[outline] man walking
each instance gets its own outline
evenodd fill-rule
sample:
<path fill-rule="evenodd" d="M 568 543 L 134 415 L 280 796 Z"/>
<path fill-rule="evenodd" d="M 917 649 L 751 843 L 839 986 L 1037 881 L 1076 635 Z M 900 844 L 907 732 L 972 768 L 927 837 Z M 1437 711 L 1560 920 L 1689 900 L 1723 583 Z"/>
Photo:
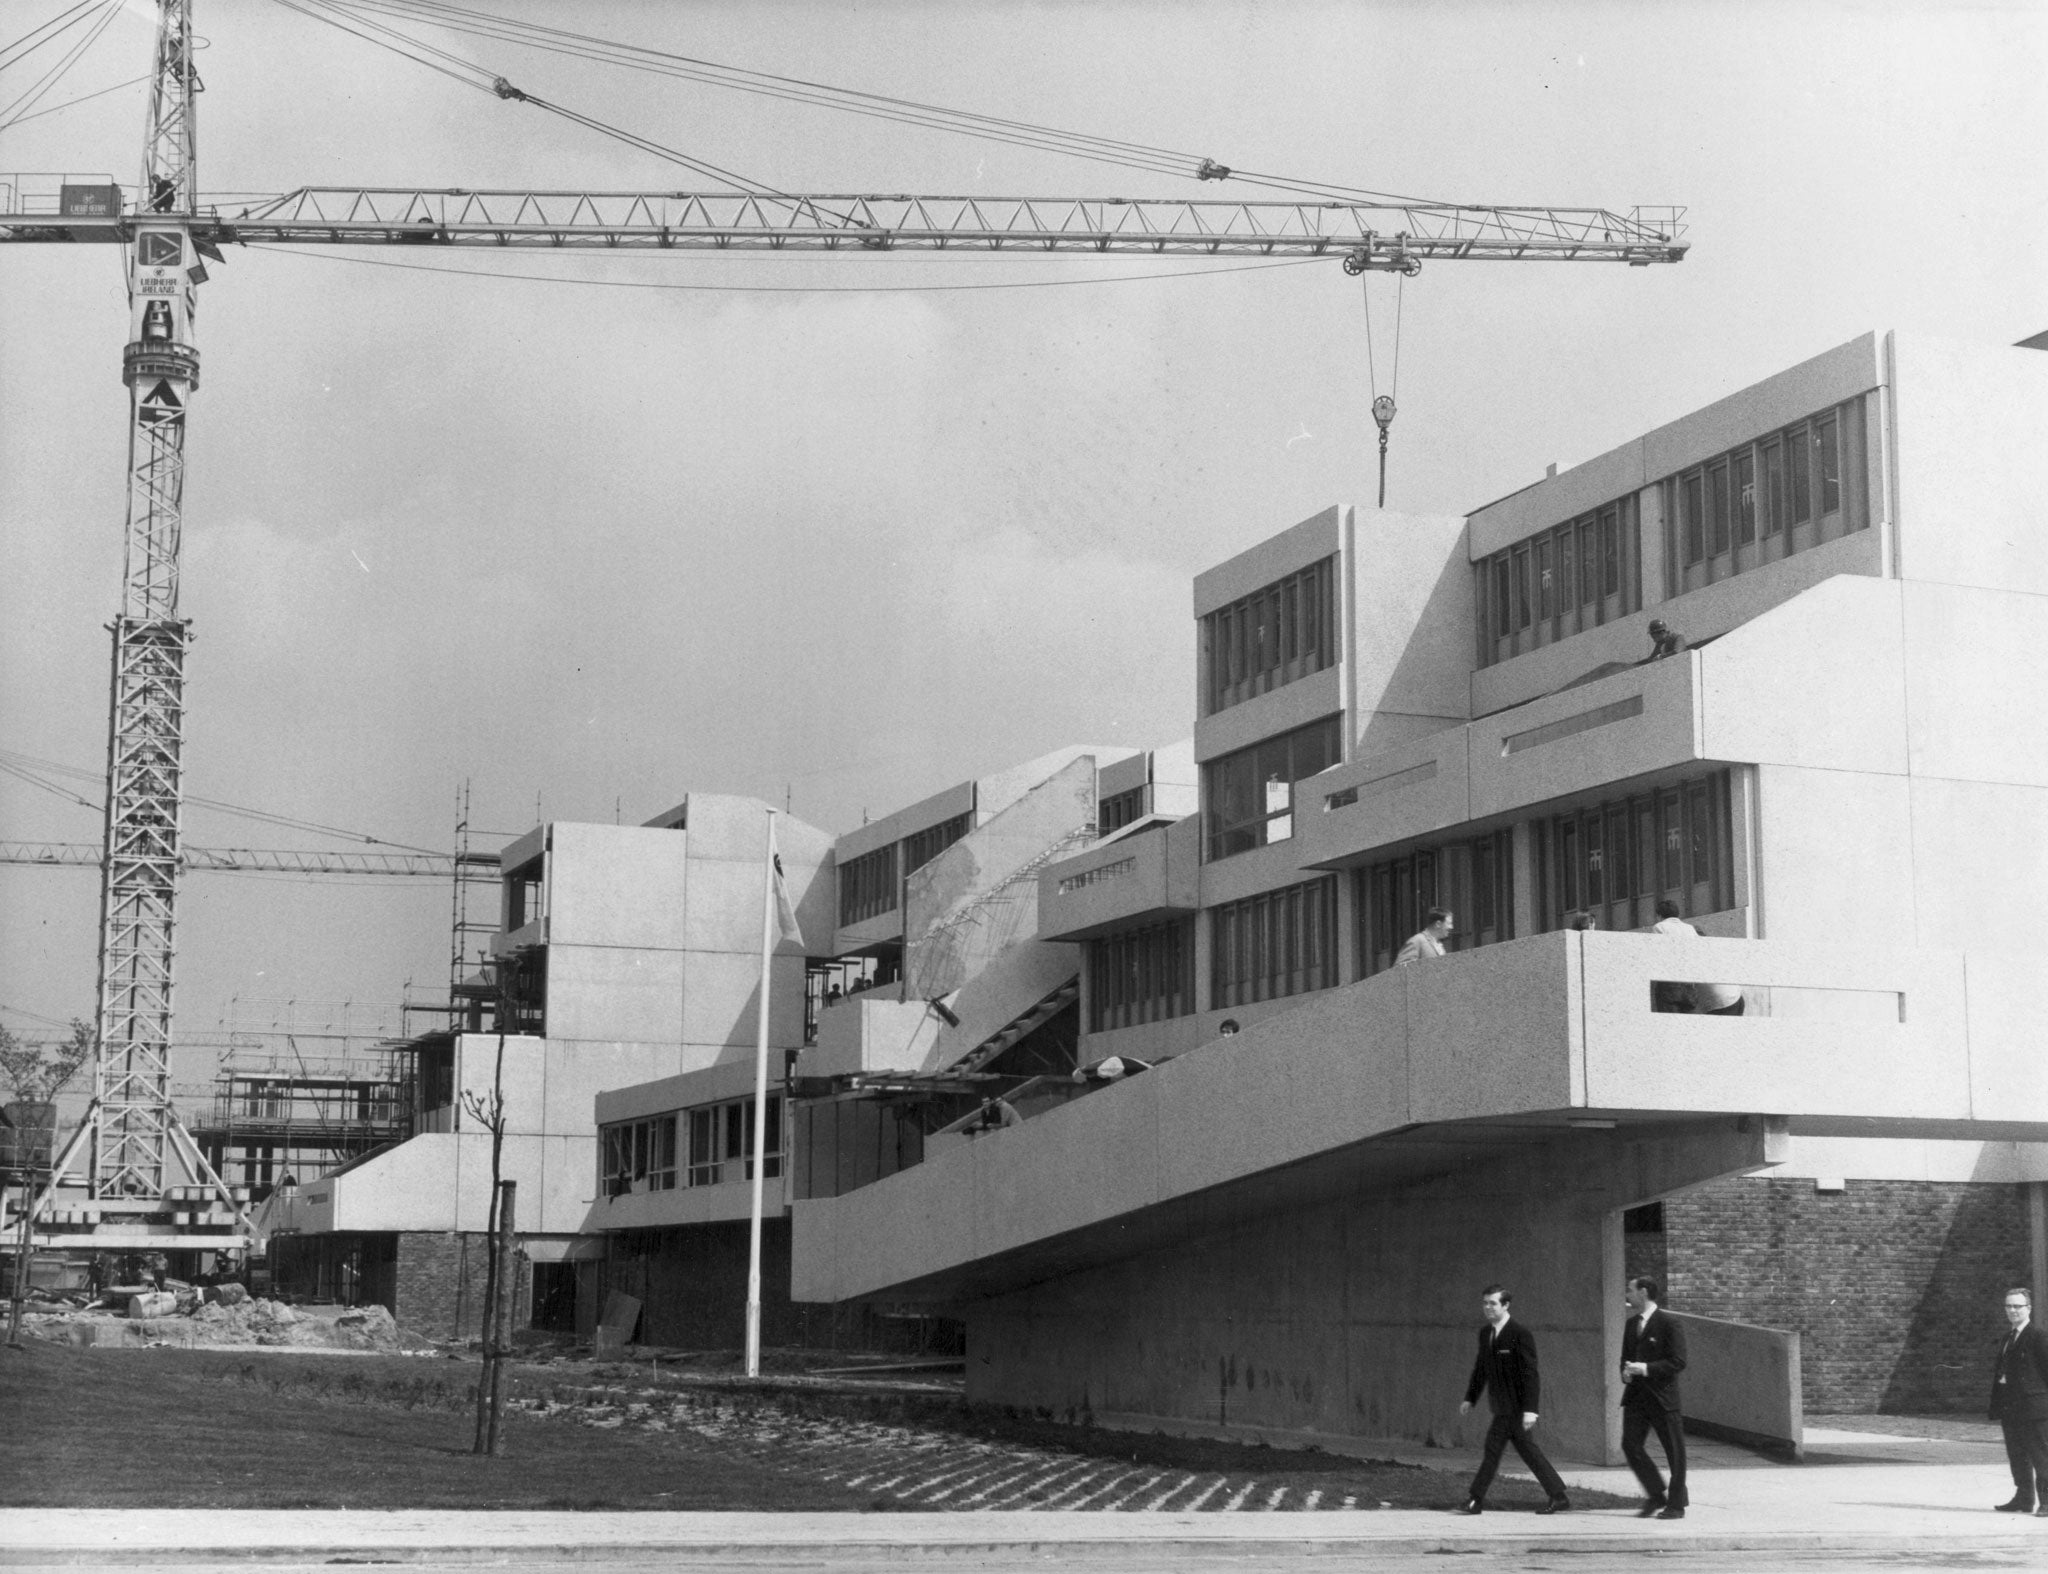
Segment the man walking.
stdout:
<path fill-rule="evenodd" d="M 1493 1411 L 1480 1466 L 1472 1481 L 1467 1501 L 1456 1511 L 1468 1515 L 1480 1514 L 1506 1447 L 1510 1441 L 1547 1495 L 1547 1502 L 1535 1512 L 1548 1516 L 1570 1508 L 1564 1483 L 1529 1433 L 1539 1419 L 1540 1385 L 1535 1342 L 1529 1331 L 1510 1317 L 1511 1295 L 1496 1283 L 1481 1292 L 1485 1324 L 1479 1332 L 1478 1352 L 1460 1412 L 1469 1413 L 1483 1389 Z"/>
<path fill-rule="evenodd" d="M 1687 1364 L 1683 1326 L 1656 1304 L 1660 1286 L 1650 1277 L 1631 1278 L 1625 1295 L 1631 1316 L 1624 1330 L 1621 1369 L 1624 1382 L 1622 1447 L 1626 1459 L 1644 1489 L 1647 1499 L 1637 1516 L 1676 1520 L 1684 1518 L 1688 1500 L 1685 1453 L 1678 1376 Z M 1670 1476 L 1668 1488 L 1645 1446 L 1646 1434 L 1654 1428 L 1665 1450 Z"/>
<path fill-rule="evenodd" d="M 1999 1512 L 2048 1514 L 2048 1336 L 2031 1322 L 2031 1292 L 2020 1286 L 2007 1291 L 2003 1303 L 2010 1331 L 2001 1345 L 1995 1366 L 1990 1415 L 2000 1422 L 2015 1488 L 2013 1499 L 1996 1506 Z"/>

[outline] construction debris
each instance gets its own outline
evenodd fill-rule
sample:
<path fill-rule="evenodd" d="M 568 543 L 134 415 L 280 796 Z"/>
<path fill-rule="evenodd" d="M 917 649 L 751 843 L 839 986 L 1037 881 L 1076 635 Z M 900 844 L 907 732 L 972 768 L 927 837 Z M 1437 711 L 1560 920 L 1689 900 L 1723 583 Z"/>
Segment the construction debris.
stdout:
<path fill-rule="evenodd" d="M 188 1347 L 278 1346 L 392 1352 L 421 1341 L 405 1339 L 385 1307 L 294 1307 L 282 1301 L 248 1297 L 240 1286 L 222 1286 L 223 1291 L 241 1291 L 238 1298 L 190 1299 L 168 1291 L 135 1294 L 122 1310 L 109 1309 L 104 1302 L 89 1309 L 26 1313 L 23 1332 L 50 1341 L 103 1347 L 165 1345 Z"/>

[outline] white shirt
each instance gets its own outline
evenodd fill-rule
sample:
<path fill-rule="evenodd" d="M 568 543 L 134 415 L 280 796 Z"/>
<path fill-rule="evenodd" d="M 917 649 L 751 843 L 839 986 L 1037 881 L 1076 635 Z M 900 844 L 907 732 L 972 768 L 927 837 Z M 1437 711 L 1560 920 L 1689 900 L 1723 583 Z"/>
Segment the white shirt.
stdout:
<path fill-rule="evenodd" d="M 1724 1009 L 1743 999 L 1741 987 L 1727 984 L 1702 983 L 1693 986 L 1696 1011 L 1708 1011 Z M 1700 932 L 1682 918 L 1674 916 L 1661 919 L 1651 927 L 1653 933 L 1677 937 L 1701 938 Z"/>

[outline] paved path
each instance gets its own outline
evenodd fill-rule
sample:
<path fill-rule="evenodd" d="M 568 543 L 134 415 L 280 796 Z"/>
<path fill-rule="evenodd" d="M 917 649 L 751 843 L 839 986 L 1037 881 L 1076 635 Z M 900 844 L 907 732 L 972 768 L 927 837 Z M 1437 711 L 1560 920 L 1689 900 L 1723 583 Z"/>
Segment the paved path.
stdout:
<path fill-rule="evenodd" d="M 2001 1448 L 1978 1428 L 1956 1437 L 1866 1431 L 1858 1427 L 1809 1427 L 1807 1462 L 1784 1466 L 1727 1446 L 1701 1441 L 1695 1449 L 1693 1508 L 1684 1522 L 1645 1521 L 1617 1509 L 1539 1518 L 1527 1512 L 1490 1512 L 1476 1519 L 1408 1510 L 1316 1514 L 1150 1510 L 1100 1514 L 1055 1501 L 1038 1508 L 959 1513 L 761 1514 L 0 1510 L 0 1564 L 140 1565 L 221 1559 L 244 1563 L 396 1560 L 440 1565 L 501 1560 L 533 1565 L 599 1560 L 620 1564 L 874 1566 L 939 1558 L 987 1568 L 1058 1562 L 1132 1568 L 1218 1561 L 1249 1570 L 1272 1556 L 1396 1559 L 1450 1553 L 1509 1555 L 1651 1552 L 1704 1568 L 1720 1554 L 1772 1555 L 1778 1564 L 1871 1560 L 1952 1566 L 2048 1568 L 2048 1520 L 1994 1514 L 1990 1507 L 2011 1489 Z M 1588 1468 L 1564 1472 L 1573 1485 L 1632 1492 L 1627 1470 Z M 1457 1453 L 1384 1449 L 1443 1468 L 1466 1463 Z"/>

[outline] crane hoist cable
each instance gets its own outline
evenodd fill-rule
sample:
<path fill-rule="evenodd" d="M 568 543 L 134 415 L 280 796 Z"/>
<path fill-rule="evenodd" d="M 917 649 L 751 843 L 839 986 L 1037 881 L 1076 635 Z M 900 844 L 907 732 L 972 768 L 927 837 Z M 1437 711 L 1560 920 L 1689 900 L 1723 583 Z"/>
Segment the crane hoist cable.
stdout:
<path fill-rule="evenodd" d="M 1385 507 L 1387 457 L 1391 423 L 1395 417 L 1406 272 L 1396 273 L 1395 331 L 1390 388 L 1386 395 L 1380 395 L 1377 388 L 1376 357 L 1373 345 L 1370 291 L 1366 276 L 1361 276 L 1362 300 L 1364 307 L 1368 357 L 1369 384 L 1372 395 L 1371 412 L 1378 430 L 1379 475 L 1378 507 Z"/>

